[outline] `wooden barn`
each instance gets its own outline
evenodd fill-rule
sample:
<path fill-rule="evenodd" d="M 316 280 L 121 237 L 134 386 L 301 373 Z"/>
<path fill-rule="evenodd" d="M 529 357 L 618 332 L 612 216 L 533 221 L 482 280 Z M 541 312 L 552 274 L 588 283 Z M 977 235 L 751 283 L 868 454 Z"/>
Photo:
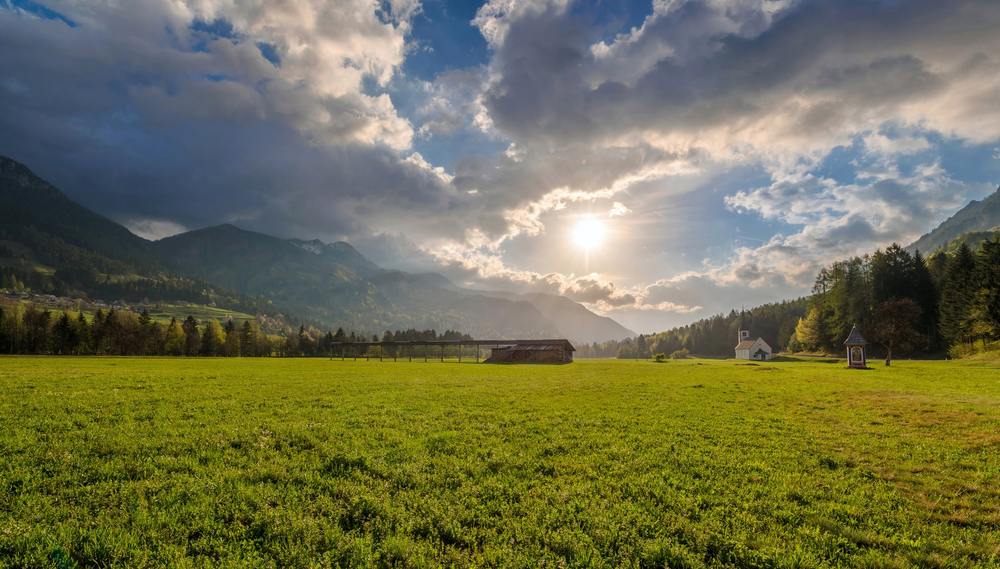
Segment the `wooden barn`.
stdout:
<path fill-rule="evenodd" d="M 490 357 L 486 359 L 484 363 L 510 363 L 563 364 L 572 362 L 575 349 L 568 340 L 561 339 L 559 340 L 525 340 L 513 341 L 509 344 L 492 347 Z"/>

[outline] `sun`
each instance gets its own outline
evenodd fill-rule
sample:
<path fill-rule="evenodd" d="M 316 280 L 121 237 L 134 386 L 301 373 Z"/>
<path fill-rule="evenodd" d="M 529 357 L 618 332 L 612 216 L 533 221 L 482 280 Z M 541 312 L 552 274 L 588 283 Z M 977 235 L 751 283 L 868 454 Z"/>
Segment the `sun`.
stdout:
<path fill-rule="evenodd" d="M 587 218 L 577 222 L 573 228 L 572 233 L 572 239 L 576 246 L 586 251 L 591 251 L 599 247 L 603 242 L 605 238 L 606 230 L 604 223 L 598 219 Z"/>

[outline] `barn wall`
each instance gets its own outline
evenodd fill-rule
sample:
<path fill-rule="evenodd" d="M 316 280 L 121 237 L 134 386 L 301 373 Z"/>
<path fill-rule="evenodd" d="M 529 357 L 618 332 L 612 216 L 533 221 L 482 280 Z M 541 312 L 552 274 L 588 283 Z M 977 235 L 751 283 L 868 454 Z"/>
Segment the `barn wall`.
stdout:
<path fill-rule="evenodd" d="M 519 350 L 516 348 L 507 349 L 493 350 L 490 357 L 486 361 L 486 363 L 526 363 L 553 364 L 570 363 L 572 360 L 572 354 L 562 349 L 540 350 Z"/>

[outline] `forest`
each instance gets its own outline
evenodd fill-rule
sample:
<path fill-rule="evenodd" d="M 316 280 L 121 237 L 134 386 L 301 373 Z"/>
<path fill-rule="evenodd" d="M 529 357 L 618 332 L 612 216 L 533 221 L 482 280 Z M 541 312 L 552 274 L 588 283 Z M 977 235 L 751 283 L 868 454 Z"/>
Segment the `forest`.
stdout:
<path fill-rule="evenodd" d="M 926 259 L 918 251 L 912 254 L 895 244 L 873 253 L 833 263 L 817 273 L 812 296 L 712 317 L 661 333 L 640 336 L 622 341 L 579 346 L 579 357 L 649 358 L 658 354 L 680 356 L 688 354 L 731 357 L 739 329 L 750 329 L 752 337 L 760 336 L 777 351 L 840 355 L 843 341 L 855 323 L 871 344 L 870 353 L 884 358 L 894 355 L 948 355 L 954 358 L 993 348 L 1000 339 L 1000 237 L 981 241 L 976 252 L 965 242 L 949 250 L 942 250 Z"/>
<path fill-rule="evenodd" d="M 199 320 L 190 315 L 183 319 L 171 318 L 169 322 L 160 322 L 153 319 L 145 308 L 141 312 L 115 309 L 99 309 L 89 316 L 83 312 L 69 310 L 53 311 L 30 302 L 0 302 L 0 353 L 16 354 L 156 356 L 287 357 L 331 356 L 335 344 L 346 342 L 379 341 L 379 336 L 366 337 L 340 328 L 323 332 L 313 327 L 299 326 L 297 331 L 289 330 L 281 334 L 266 334 L 257 320 L 246 320 L 239 324 L 231 318 L 224 321 L 210 318 Z M 380 341 L 454 340 L 471 339 L 468 335 L 450 330 L 440 334 L 433 330 L 385 331 Z"/>

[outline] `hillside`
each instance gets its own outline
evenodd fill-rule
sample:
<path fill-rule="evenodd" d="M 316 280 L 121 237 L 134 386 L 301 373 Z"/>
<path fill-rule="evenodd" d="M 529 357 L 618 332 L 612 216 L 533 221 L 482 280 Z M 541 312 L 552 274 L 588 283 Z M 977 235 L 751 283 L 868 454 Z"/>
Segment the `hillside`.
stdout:
<path fill-rule="evenodd" d="M 266 296 L 277 305 L 318 322 L 372 333 L 387 329 L 455 329 L 479 337 L 558 337 L 560 329 L 529 302 L 488 296 L 458 288 L 440 274 L 413 274 L 379 268 L 346 243 L 325 244 L 318 241 L 287 240 L 226 225 L 222 225 L 166 238 L 154 244 L 155 254 L 172 270 L 232 288 L 244 294 Z M 587 311 L 595 319 L 601 318 Z"/>
<path fill-rule="evenodd" d="M 173 301 L 216 305 L 247 312 L 276 311 L 325 327 L 341 327 L 374 334 L 387 329 L 454 329 L 479 337 L 568 337 L 577 343 L 626 337 L 632 333 L 611 319 L 597 315 L 569 299 L 550 295 L 502 296 L 461 289 L 437 273 L 414 274 L 380 268 L 347 243 L 284 239 L 227 225 L 204 228 L 154 242 L 140 238 L 113 221 L 80 206 L 18 162 L 0 156 L 0 271 L 5 281 L 22 283 L 38 292 L 107 299 Z"/>
<path fill-rule="evenodd" d="M 1000 187 L 994 193 L 980 201 L 973 200 L 967 205 L 934 229 L 905 248 L 911 252 L 918 250 L 924 253 L 930 253 L 948 245 L 952 241 L 967 233 L 979 231 L 987 231 L 996 228 L 1000 228 Z"/>
<path fill-rule="evenodd" d="M 962 234 L 950 241 L 942 247 L 933 252 L 943 252 L 948 254 L 952 254 L 963 244 L 967 245 L 972 251 L 978 250 L 982 243 L 992 239 L 1000 239 L 1000 227 L 991 230 L 979 231 L 973 231 Z"/>
<path fill-rule="evenodd" d="M 151 243 L 135 235 L 119 224 L 75 203 L 54 187 L 14 160 L 0 156 L 0 272 L 6 282 L 20 282 L 36 291 L 64 296 L 92 296 L 109 300 L 153 298 L 161 300 L 184 300 L 203 304 L 218 303 L 241 309 L 249 308 L 245 300 L 204 282 L 170 273 L 154 257 Z"/>

